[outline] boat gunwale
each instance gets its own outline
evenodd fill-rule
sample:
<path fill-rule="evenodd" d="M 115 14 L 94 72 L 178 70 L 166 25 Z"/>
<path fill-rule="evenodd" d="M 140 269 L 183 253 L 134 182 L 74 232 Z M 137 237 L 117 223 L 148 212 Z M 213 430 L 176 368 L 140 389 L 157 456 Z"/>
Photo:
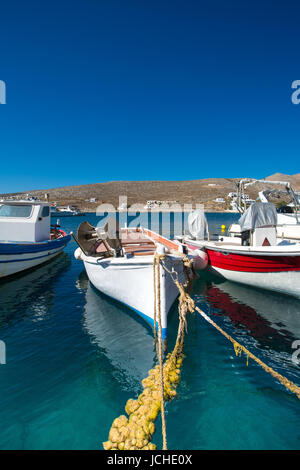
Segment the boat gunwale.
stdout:
<path fill-rule="evenodd" d="M 103 257 L 87 256 L 82 252 L 81 257 L 83 261 L 89 264 L 94 264 L 99 265 L 109 262 L 109 264 L 116 266 L 130 265 L 153 265 L 153 260 L 155 253 L 151 255 L 146 255 L 135 257 L 134 256 L 128 257 Z M 164 255 L 173 261 L 182 261 L 182 257 L 172 253 L 167 253 Z"/>
<path fill-rule="evenodd" d="M 224 252 L 229 253 L 242 255 L 249 256 L 281 256 L 296 257 L 300 257 L 300 244 L 283 245 L 271 246 L 259 246 L 255 247 L 251 246 L 241 246 L 234 243 L 231 244 L 227 243 L 218 246 L 214 242 L 204 241 L 200 241 L 185 239 L 185 243 L 192 249 L 201 249 L 210 250 L 219 252 L 224 253 Z M 299 246 L 297 251 L 292 251 L 295 246 Z M 278 249 L 274 252 L 274 247 Z M 291 250 L 287 250 L 288 247 Z"/>

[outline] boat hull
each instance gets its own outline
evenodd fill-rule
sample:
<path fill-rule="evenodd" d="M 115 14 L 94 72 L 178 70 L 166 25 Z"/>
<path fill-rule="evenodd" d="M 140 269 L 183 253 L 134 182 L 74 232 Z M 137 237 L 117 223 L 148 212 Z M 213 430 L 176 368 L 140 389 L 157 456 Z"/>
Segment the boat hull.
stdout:
<path fill-rule="evenodd" d="M 46 262 L 61 253 L 70 240 L 70 235 L 67 235 L 56 240 L 46 242 L 29 244 L 0 242 L 0 279 L 4 278 L 37 266 Z"/>
<path fill-rule="evenodd" d="M 153 327 L 154 325 L 154 290 L 153 267 L 153 256 L 149 256 L 139 257 L 139 259 L 113 258 L 101 260 L 90 257 L 82 257 L 89 280 L 99 290 L 110 297 L 128 306 L 144 319 Z M 160 302 L 162 329 L 162 337 L 164 340 L 167 336 L 167 316 L 171 307 L 178 295 L 178 288 L 174 283 L 169 273 L 160 267 Z M 168 256 L 162 262 L 167 269 L 174 269 L 178 276 L 178 281 L 182 283 L 186 280 L 181 257 Z"/>
<path fill-rule="evenodd" d="M 228 280 L 239 283 L 244 284 L 258 288 L 269 290 L 288 295 L 300 298 L 300 271 L 276 272 L 267 272 L 265 273 L 261 272 L 233 271 L 213 266 L 210 266 L 210 270 L 215 273 Z"/>
<path fill-rule="evenodd" d="M 208 270 L 226 279 L 231 281 L 277 292 L 300 298 L 300 254 L 288 252 L 276 253 L 275 250 L 269 254 L 257 251 L 252 253 L 249 250 L 246 254 L 242 252 L 242 247 L 230 250 L 230 247 L 213 249 L 204 242 L 205 250 L 208 256 Z M 200 248 L 198 244 L 194 246 L 189 242 L 188 246 L 195 249 Z"/>

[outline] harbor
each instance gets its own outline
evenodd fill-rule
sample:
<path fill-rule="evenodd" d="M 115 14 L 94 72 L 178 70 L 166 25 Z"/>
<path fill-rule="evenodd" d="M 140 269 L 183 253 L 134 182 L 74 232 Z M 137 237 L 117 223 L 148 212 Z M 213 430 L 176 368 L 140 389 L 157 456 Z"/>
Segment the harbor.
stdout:
<path fill-rule="evenodd" d="M 142 470 L 168 465 L 201 465 L 204 456 L 214 460 L 255 457 L 263 452 L 300 452 L 300 172 L 299 165 L 300 81 L 294 59 L 298 57 L 300 5 L 265 0 L 246 2 L 217 0 L 210 2 L 192 0 L 110 1 L 54 0 L 50 3 L 17 0 L 1 3 L 0 132 L 0 454 L 34 457 L 88 457 L 93 453 L 105 469 L 114 464 Z"/>
<path fill-rule="evenodd" d="M 1 445 L 3 449 L 99 449 L 107 438 L 111 424 L 116 417 L 122 414 L 127 400 L 141 393 L 141 382 L 156 362 L 153 346 L 153 329 L 132 310 L 104 295 L 92 286 L 80 261 L 73 258 L 76 244 L 71 242 L 57 258 L 34 270 L 3 282 L 1 286 L 1 339 L 5 341 L 8 353 L 6 366 L 0 367 L 0 387 L 4 402 L 1 408 Z M 298 399 L 249 359 L 248 367 L 246 356 L 236 357 L 233 346 L 197 314 L 189 315 L 184 351 L 185 358 L 177 391 L 177 398 L 166 406 L 168 445 L 170 449 L 296 449 L 298 444 L 297 427 Z M 206 274 L 194 281 L 192 296 L 197 306 L 207 313 L 216 323 L 265 362 L 293 382 L 299 383 L 299 367 L 291 361 L 291 344 L 299 338 L 298 299 L 243 286 Z M 209 231 L 222 234 L 221 225 L 237 221 L 238 214 L 207 214 Z M 177 302 L 168 314 L 168 341 L 170 346 L 174 343 L 178 324 Z M 67 232 L 76 231 L 80 218 L 64 218 L 64 228 Z M 152 441 L 161 449 L 160 417 Z M 93 225 L 97 225 L 99 217 L 90 213 L 87 219 Z M 152 226 L 151 230 L 160 231 L 160 226 Z"/>

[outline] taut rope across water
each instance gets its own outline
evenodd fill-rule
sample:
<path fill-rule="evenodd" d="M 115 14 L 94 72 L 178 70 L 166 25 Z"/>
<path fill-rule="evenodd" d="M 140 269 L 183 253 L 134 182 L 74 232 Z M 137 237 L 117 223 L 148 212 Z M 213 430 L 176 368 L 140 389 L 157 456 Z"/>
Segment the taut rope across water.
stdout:
<path fill-rule="evenodd" d="M 197 311 L 201 316 L 205 320 L 215 328 L 233 344 L 236 355 L 240 355 L 243 350 L 247 356 L 247 366 L 249 357 L 275 378 L 290 391 L 300 398 L 300 387 L 295 384 L 268 366 L 242 345 L 236 341 L 199 308 L 195 304 L 188 292 L 188 288 L 191 282 L 188 271 L 192 266 L 192 261 L 186 255 L 182 256 L 187 281 L 182 285 L 171 270 L 170 272 L 163 263 L 165 255 L 155 254 L 153 260 L 154 306 L 154 331 L 155 345 L 158 341 L 158 352 L 159 364 L 149 371 L 148 377 L 142 380 L 143 391 L 136 400 L 128 399 L 125 410 L 129 417 L 122 415 L 114 420 L 109 435 L 109 441 L 102 443 L 105 450 L 153 450 L 157 447 L 150 442 L 155 430 L 154 422 L 161 410 L 162 421 L 163 450 L 167 450 L 167 436 L 165 414 L 165 401 L 173 399 L 177 394 L 175 389 L 180 379 L 180 370 L 183 359 L 183 352 L 187 313 L 193 313 Z M 173 351 L 167 355 L 165 363 L 163 365 L 163 348 L 160 303 L 160 266 L 170 274 L 179 291 L 179 323 L 176 342 Z M 158 315 L 158 340 L 156 331 L 156 319 Z"/>

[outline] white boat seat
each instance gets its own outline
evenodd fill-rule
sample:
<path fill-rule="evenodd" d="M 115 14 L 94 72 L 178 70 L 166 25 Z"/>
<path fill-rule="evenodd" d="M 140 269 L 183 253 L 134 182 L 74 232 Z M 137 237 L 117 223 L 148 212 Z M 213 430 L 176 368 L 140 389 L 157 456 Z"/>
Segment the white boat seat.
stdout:
<path fill-rule="evenodd" d="M 144 244 L 138 244 L 132 245 L 134 244 L 128 244 L 122 245 L 124 254 L 135 256 L 140 256 L 153 255 L 156 249 L 156 247 L 154 243 L 148 244 L 150 243 Z"/>

